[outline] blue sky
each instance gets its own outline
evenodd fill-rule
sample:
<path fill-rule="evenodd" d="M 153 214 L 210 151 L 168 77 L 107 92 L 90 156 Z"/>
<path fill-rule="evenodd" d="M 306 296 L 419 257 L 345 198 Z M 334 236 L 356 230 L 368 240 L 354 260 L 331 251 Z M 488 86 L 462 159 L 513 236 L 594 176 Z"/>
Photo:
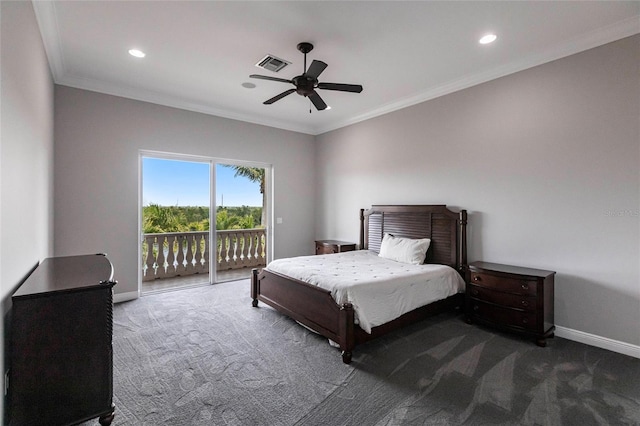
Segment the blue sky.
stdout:
<path fill-rule="evenodd" d="M 148 205 L 152 203 L 167 206 L 208 206 L 210 193 L 209 186 L 209 163 L 182 161 L 144 157 L 142 170 L 143 180 L 143 205 Z M 232 206 L 262 206 L 262 195 L 259 190 L 259 184 L 242 177 L 234 177 L 235 171 L 231 168 L 216 164 L 216 191 L 217 205 Z"/>

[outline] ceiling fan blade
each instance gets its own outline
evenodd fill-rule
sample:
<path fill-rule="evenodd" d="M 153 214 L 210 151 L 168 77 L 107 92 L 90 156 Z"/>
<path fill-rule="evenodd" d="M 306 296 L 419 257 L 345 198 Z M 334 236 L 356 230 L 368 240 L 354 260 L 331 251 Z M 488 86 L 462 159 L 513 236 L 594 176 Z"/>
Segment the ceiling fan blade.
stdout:
<path fill-rule="evenodd" d="M 327 104 L 325 103 L 317 92 L 313 91 L 313 93 L 308 96 L 308 97 L 314 105 L 318 111 L 321 111 L 326 109 L 327 108 Z"/>
<path fill-rule="evenodd" d="M 315 60 L 314 59 L 309 67 L 309 68 L 305 74 L 307 76 L 314 78 L 318 78 L 319 75 L 326 69 L 328 65 L 325 63 L 321 61 Z"/>
<path fill-rule="evenodd" d="M 363 88 L 361 85 L 346 84 L 332 83 L 319 83 L 317 87 L 319 89 L 350 92 L 357 93 L 362 92 Z"/>
<path fill-rule="evenodd" d="M 286 91 L 281 93 L 270 99 L 264 102 L 262 103 L 266 105 L 272 104 L 277 101 L 287 96 L 296 91 L 295 89 L 290 89 Z"/>
<path fill-rule="evenodd" d="M 273 77 L 260 75 L 254 74 L 253 74 L 248 77 L 252 78 L 261 79 L 265 80 L 281 82 L 293 84 L 294 83 L 290 80 L 288 80 L 280 78 Z"/>

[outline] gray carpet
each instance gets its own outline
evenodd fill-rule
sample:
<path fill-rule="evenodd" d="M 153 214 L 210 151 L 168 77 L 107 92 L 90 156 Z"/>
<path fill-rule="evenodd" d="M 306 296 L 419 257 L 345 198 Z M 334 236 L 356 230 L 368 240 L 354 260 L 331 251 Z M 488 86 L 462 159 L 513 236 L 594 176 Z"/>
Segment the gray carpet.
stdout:
<path fill-rule="evenodd" d="M 310 332 L 263 304 L 252 309 L 248 280 L 152 295 L 114 306 L 114 401 L 116 405 L 115 425 L 533 425 L 640 425 L 640 360 L 558 338 L 551 339 L 545 349 L 519 337 L 464 323 L 460 314 L 442 314 L 356 348 L 352 365 L 343 364 L 338 350 L 330 346 L 325 339 Z"/>

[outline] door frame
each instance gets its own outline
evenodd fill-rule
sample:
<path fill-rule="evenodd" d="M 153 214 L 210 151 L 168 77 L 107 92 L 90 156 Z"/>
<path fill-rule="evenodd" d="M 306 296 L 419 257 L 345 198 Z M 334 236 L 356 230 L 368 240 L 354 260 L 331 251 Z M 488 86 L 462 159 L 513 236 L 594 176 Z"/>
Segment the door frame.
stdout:
<path fill-rule="evenodd" d="M 210 196 L 209 215 L 210 226 L 209 235 L 209 284 L 215 284 L 217 280 L 216 267 L 211 266 L 218 264 L 215 260 L 216 250 L 211 248 L 216 247 L 217 235 L 215 224 L 217 207 L 216 180 L 216 165 L 221 164 L 265 168 L 265 189 L 264 206 L 266 222 L 265 226 L 266 244 L 266 264 L 270 263 L 273 258 L 273 180 L 273 166 L 269 163 L 196 155 L 150 150 L 139 150 L 138 157 L 138 201 L 137 205 L 138 213 L 137 251 L 138 255 L 137 263 L 138 267 L 137 279 L 138 287 L 138 297 L 142 296 L 142 250 L 143 228 L 143 158 L 148 157 L 169 160 L 208 163 L 209 167 Z"/>

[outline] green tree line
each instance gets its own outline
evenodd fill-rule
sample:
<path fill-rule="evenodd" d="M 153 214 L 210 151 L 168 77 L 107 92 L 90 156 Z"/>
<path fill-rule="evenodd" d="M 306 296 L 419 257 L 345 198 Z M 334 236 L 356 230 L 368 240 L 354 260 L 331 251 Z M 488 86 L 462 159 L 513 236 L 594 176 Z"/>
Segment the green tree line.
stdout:
<path fill-rule="evenodd" d="M 182 232 L 195 231 L 206 231 L 210 229 L 209 212 L 209 207 L 195 206 L 161 206 L 153 203 L 143 207 L 143 233 L 152 233 Z M 224 207 L 218 206 L 216 213 L 216 230 L 262 228 L 262 207 L 251 207 L 247 206 L 235 207 Z"/>

